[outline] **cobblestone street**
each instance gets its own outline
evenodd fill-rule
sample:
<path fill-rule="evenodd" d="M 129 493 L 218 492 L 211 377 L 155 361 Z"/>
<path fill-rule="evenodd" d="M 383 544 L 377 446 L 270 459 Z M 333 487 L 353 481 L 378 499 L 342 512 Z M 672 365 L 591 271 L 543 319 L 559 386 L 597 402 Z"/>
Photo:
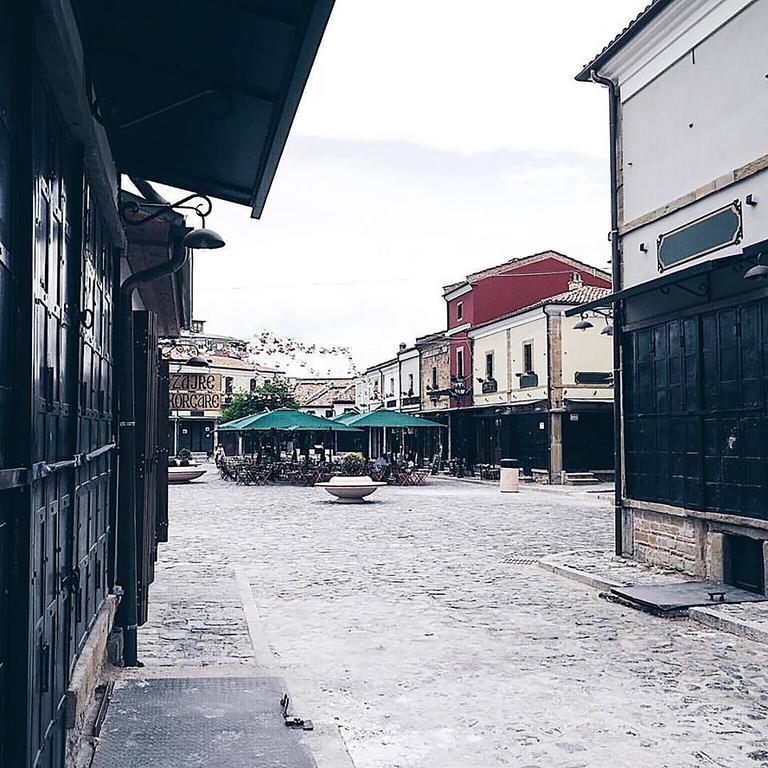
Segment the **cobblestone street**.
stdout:
<path fill-rule="evenodd" d="M 659 619 L 600 599 L 597 591 L 540 569 L 533 560 L 556 551 L 612 546 L 612 505 L 583 489 L 526 486 L 519 494 L 502 494 L 487 485 L 436 479 L 423 488 L 382 488 L 367 505 L 337 505 L 317 488 L 243 487 L 219 480 L 211 468 L 202 482 L 170 488 L 170 542 L 161 545 L 148 625 L 140 629 L 140 657 L 146 666 L 142 675 L 190 674 L 190 669 L 213 676 L 257 669 L 285 677 L 300 715 L 339 732 L 355 768 L 606 767 L 768 766 L 768 655 L 766 647 L 682 620 Z"/>

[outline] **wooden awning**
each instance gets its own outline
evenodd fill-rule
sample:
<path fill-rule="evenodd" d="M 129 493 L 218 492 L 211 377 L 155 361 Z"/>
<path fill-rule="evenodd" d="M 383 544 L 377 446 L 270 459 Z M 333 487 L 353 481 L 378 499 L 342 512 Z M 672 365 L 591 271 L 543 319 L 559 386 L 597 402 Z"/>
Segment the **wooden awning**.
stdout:
<path fill-rule="evenodd" d="M 87 70 L 94 89 L 94 114 L 105 127 L 120 172 L 250 206 L 254 217 L 260 216 L 304 88 L 333 5 L 333 0 L 137 0 L 119 3 L 96 0 L 75 0 L 74 6 L 84 45 Z"/>

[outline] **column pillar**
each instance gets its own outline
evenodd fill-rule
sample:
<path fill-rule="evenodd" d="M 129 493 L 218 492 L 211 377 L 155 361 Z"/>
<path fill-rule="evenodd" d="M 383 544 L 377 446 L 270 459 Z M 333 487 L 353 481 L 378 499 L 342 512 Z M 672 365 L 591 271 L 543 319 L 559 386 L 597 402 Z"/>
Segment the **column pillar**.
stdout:
<path fill-rule="evenodd" d="M 556 412 L 554 411 L 550 413 L 549 447 L 550 461 L 550 482 L 556 484 L 561 482 L 561 475 L 563 468 L 562 453 L 563 455 L 562 440 L 562 412 Z"/>
<path fill-rule="evenodd" d="M 547 379 L 548 401 L 550 417 L 549 422 L 549 465 L 550 483 L 556 484 L 561 482 L 563 466 L 563 445 L 562 416 L 565 410 L 563 394 L 562 371 L 562 318 L 559 311 L 548 311 L 545 307 L 547 334 Z"/>

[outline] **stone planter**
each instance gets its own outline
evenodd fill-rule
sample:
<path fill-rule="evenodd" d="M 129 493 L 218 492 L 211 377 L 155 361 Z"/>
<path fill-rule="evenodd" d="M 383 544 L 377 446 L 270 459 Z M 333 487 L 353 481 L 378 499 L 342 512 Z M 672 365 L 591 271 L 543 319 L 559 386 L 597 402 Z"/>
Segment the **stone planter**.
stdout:
<path fill-rule="evenodd" d="M 386 485 L 386 483 L 374 481 L 369 476 L 353 477 L 347 477 L 335 476 L 328 482 L 316 483 L 315 486 L 323 488 L 330 494 L 336 497 L 336 500 L 341 503 L 363 503 L 366 497 L 375 492 L 378 487 Z"/>
<path fill-rule="evenodd" d="M 189 482 L 198 478 L 205 474 L 207 470 L 196 465 L 191 465 L 187 466 L 168 466 L 168 482 L 172 484 Z"/>

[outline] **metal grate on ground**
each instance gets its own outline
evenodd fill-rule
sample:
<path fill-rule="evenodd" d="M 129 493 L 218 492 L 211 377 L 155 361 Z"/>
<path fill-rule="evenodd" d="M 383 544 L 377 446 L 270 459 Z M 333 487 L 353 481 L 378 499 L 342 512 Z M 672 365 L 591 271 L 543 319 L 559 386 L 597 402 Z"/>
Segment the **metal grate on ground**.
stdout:
<path fill-rule="evenodd" d="M 297 732 L 286 727 L 280 702 L 286 685 L 278 678 L 175 678 L 124 681 L 117 684 L 102 728 L 92 768 L 135 768 L 140 765 L 155 768 L 203 768 L 222 766 L 229 768 L 253 768 L 258 765 L 273 768 L 316 768 L 316 764 L 303 745 Z"/>

